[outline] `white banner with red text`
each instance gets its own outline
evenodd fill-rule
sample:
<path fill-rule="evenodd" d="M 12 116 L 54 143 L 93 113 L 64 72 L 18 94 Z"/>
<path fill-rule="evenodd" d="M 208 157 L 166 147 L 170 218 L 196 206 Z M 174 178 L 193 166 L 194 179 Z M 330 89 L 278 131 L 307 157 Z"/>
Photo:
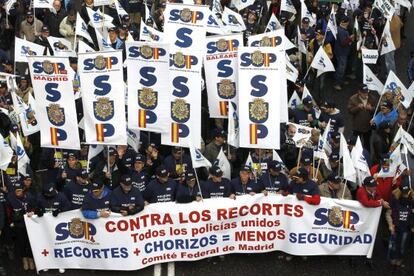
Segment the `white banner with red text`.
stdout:
<path fill-rule="evenodd" d="M 34 216 L 25 220 L 37 270 L 62 268 L 112 270 L 134 270 L 158 263 L 180 261 L 192 261 L 214 256 L 235 253 L 261 253 L 279 250 L 289 254 L 306 256 L 317 255 L 372 255 L 381 208 L 365 208 L 356 201 L 322 198 L 319 206 L 310 205 L 303 201 L 299 201 L 293 196 L 271 195 L 265 196 L 261 194 L 252 196 L 248 195 L 237 197 L 235 201 L 227 198 L 209 199 L 188 204 L 162 203 L 148 205 L 142 212 L 136 215 L 123 217 L 118 214 L 113 214 L 107 219 L 85 220 L 79 210 L 62 213 L 55 217 L 48 213 L 40 218 Z"/>

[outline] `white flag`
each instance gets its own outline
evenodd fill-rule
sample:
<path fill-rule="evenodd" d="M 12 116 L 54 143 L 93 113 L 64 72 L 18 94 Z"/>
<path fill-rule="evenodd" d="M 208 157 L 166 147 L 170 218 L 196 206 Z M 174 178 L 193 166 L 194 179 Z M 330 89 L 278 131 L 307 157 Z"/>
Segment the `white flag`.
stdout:
<path fill-rule="evenodd" d="M 47 39 L 54 52 L 54 56 L 65 57 L 76 57 L 76 55 L 75 51 L 73 51 L 71 42 L 68 40 L 64 38 L 56 37 L 49 36 Z"/>
<path fill-rule="evenodd" d="M 365 158 L 363 154 L 363 147 L 360 139 L 358 136 L 356 143 L 351 152 L 351 156 L 353 164 L 356 170 L 357 176 L 357 183 L 360 185 L 367 176 L 370 176 L 370 172 L 369 167 Z"/>
<path fill-rule="evenodd" d="M 10 147 L 8 143 L 7 143 L 4 138 L 0 133 L 0 170 L 6 170 L 13 156 L 13 151 Z"/>
<path fill-rule="evenodd" d="M 140 131 L 135 129 L 128 129 L 128 127 L 126 131 L 127 135 L 127 144 L 132 147 L 135 152 L 138 153 L 138 151 L 140 144 Z"/>
<path fill-rule="evenodd" d="M 89 41 L 89 42 L 93 43 L 93 41 L 88 31 L 87 25 L 86 24 L 78 12 L 77 14 L 76 23 L 75 32 L 77 36 L 79 36 L 83 37 Z"/>
<path fill-rule="evenodd" d="M 414 140 L 412 136 L 406 131 L 401 127 L 400 127 L 399 131 L 398 131 L 394 140 L 396 140 L 399 138 L 396 136 L 400 136 L 401 138 L 401 144 L 403 144 L 407 150 L 411 152 L 411 154 L 414 154 Z"/>
<path fill-rule="evenodd" d="M 40 8 L 51 9 L 55 10 L 53 6 L 53 0 L 33 0 L 33 7 L 36 8 Z"/>
<path fill-rule="evenodd" d="M 304 41 L 303 42 L 302 37 L 301 35 L 299 25 L 297 28 L 297 39 L 298 49 L 301 53 L 306 54 L 307 54 L 307 48 Z M 322 48 L 321 46 L 320 48 Z"/>
<path fill-rule="evenodd" d="M 18 62 L 28 62 L 27 57 L 30 56 L 42 56 L 44 52 L 45 47 L 19 38 L 15 37 L 15 61 Z"/>
<path fill-rule="evenodd" d="M 396 3 L 407 8 L 408 10 L 409 12 L 410 10 L 412 6 L 412 5 L 409 0 L 397 0 Z"/>
<path fill-rule="evenodd" d="M 393 42 L 390 30 L 390 21 L 387 20 L 386 24 L 383 31 L 381 41 L 381 55 L 383 55 L 393 51 L 397 49 L 396 48 L 394 42 Z"/>
<path fill-rule="evenodd" d="M 227 143 L 237 148 L 239 147 L 239 122 L 238 115 L 233 106 L 233 103 L 230 102 L 228 106 L 228 120 L 229 118 L 228 127 L 228 134 Z"/>
<path fill-rule="evenodd" d="M 289 98 L 288 106 L 289 108 L 294 109 L 301 104 L 301 99 L 298 95 L 296 91 L 294 91 L 290 99 Z"/>
<path fill-rule="evenodd" d="M 327 126 L 326 124 L 325 130 L 323 133 L 323 135 L 320 135 L 318 145 L 318 147 L 316 151 L 314 151 L 314 155 L 317 159 L 318 158 L 325 160 L 325 164 L 329 164 L 329 160 L 326 154 L 325 149 L 329 148 L 328 147 L 328 139 L 331 126 L 330 121 L 329 119 Z"/>
<path fill-rule="evenodd" d="M 140 40 L 145 41 L 154 41 L 161 42 L 163 39 L 163 33 L 145 24 L 144 21 L 141 20 L 140 29 Z"/>
<path fill-rule="evenodd" d="M 288 56 L 286 54 L 286 75 L 287 79 L 294 83 L 295 83 L 299 75 L 299 73 L 295 66 L 291 63 Z"/>
<path fill-rule="evenodd" d="M 118 16 L 120 19 L 125 16 L 128 15 L 128 14 L 119 2 L 118 0 L 113 0 L 118 14 Z"/>
<path fill-rule="evenodd" d="M 282 29 L 283 28 L 282 26 L 275 15 L 273 12 L 268 22 L 267 26 L 265 30 L 265 32 L 274 31 L 278 29 Z"/>
<path fill-rule="evenodd" d="M 36 119 L 36 104 L 34 99 L 32 95 L 30 93 L 28 103 L 27 105 L 23 102 L 24 111 L 19 114 L 20 121 L 22 130 L 24 136 L 28 136 L 41 130 L 38 123 Z"/>
<path fill-rule="evenodd" d="M 337 27 L 335 15 L 334 6 L 332 6 L 331 12 L 329 17 L 329 21 L 328 22 L 327 27 L 331 32 L 335 38 L 336 40 L 338 31 Z"/>
<path fill-rule="evenodd" d="M 392 20 L 392 18 L 395 12 L 395 8 L 391 1 L 392 0 L 375 0 L 373 6 L 379 9 L 386 19 L 387 18 L 388 20 Z"/>
<path fill-rule="evenodd" d="M 361 48 L 363 64 L 376 64 L 377 62 L 378 57 L 379 53 L 378 54 L 378 49 L 370 49 L 363 47 Z"/>
<path fill-rule="evenodd" d="M 369 91 L 370 90 L 377 91 L 380 95 L 382 94 L 384 89 L 384 85 L 381 82 L 375 75 L 368 66 L 364 64 L 363 67 L 363 83 L 368 86 Z"/>
<path fill-rule="evenodd" d="M 283 160 L 281 158 L 277 152 L 277 151 L 273 149 L 272 152 L 272 160 L 277 161 L 283 164 L 284 164 Z"/>
<path fill-rule="evenodd" d="M 340 157 L 342 157 L 343 161 L 343 168 L 342 172 L 343 174 L 343 178 L 352 182 L 356 182 L 356 171 L 353 164 L 352 159 L 350 155 L 347 143 L 342 133 L 341 132 L 340 145 Z"/>
<path fill-rule="evenodd" d="M 192 163 L 193 168 L 207 167 L 211 167 L 212 166 L 209 160 L 208 160 L 202 155 L 201 151 L 194 146 L 193 143 L 189 143 L 189 147 Z"/>
<path fill-rule="evenodd" d="M 397 178 L 406 168 L 406 167 L 403 163 L 401 155 L 401 147 L 399 144 L 399 146 L 395 148 L 393 152 L 391 154 L 389 160 L 389 166 L 384 168 L 383 166 L 377 176 L 382 178 L 391 177 Z"/>
<path fill-rule="evenodd" d="M 103 36 L 98 29 L 94 29 L 96 30 L 96 35 L 100 51 L 113 51 L 114 49 L 111 44 L 108 40 L 108 39 L 103 37 Z"/>
<path fill-rule="evenodd" d="M 412 98 L 412 97 L 404 85 L 395 74 L 393 71 L 390 71 L 387 78 L 382 94 L 383 94 L 388 91 L 391 91 L 397 99 L 399 99 L 401 103 L 405 108 L 409 108 Z"/>
<path fill-rule="evenodd" d="M 316 25 L 316 15 L 310 12 L 307 7 L 303 0 L 301 0 L 301 20 L 303 20 L 303 18 L 308 18 L 309 20 L 309 26 L 313 26 Z"/>
<path fill-rule="evenodd" d="M 225 28 L 223 23 L 222 20 L 217 17 L 215 13 L 209 10 L 209 16 L 206 27 L 207 32 L 209 33 L 223 35 L 221 34 L 226 34 L 230 32 L 230 31 Z"/>
<path fill-rule="evenodd" d="M 234 32 L 241 32 L 247 29 L 246 28 L 246 27 L 242 17 L 239 13 L 237 13 L 226 7 L 225 7 L 222 15 L 222 19 L 226 29 L 227 29 Z"/>
<path fill-rule="evenodd" d="M 230 181 L 231 177 L 231 166 L 226 156 L 223 151 L 223 148 L 221 148 L 221 149 L 214 164 L 215 165 L 219 166 L 220 168 L 223 172 L 223 177 L 229 179 Z"/>
<path fill-rule="evenodd" d="M 9 0 L 5 2 L 4 5 L 5 9 L 7 14 L 10 14 L 10 11 L 15 3 L 18 1 L 16 0 Z"/>
<path fill-rule="evenodd" d="M 114 25 L 112 23 L 113 19 L 111 16 L 104 14 L 101 13 L 99 9 L 95 11 L 87 7 L 86 8 L 87 12 L 90 19 L 90 20 L 89 24 L 93 27 L 95 28 L 110 27 L 114 27 Z"/>
<path fill-rule="evenodd" d="M 357 22 L 357 17 L 355 17 L 354 23 L 355 21 L 354 27 L 357 39 L 356 48 L 358 52 L 360 48 L 361 50 L 361 48 L 363 41 L 359 27 L 358 20 Z"/>
<path fill-rule="evenodd" d="M 253 4 L 254 4 L 255 0 L 232 0 L 232 4 L 236 7 L 238 11 L 240 11 L 245 8 Z"/>
<path fill-rule="evenodd" d="M 27 175 L 26 171 L 26 167 L 30 164 L 30 160 L 28 156 L 25 151 L 24 147 L 22 143 L 18 131 L 16 138 L 11 132 L 10 135 L 10 144 L 12 148 L 15 152 L 17 156 L 17 160 L 18 162 L 17 164 L 18 172 L 24 175 Z"/>
<path fill-rule="evenodd" d="M 296 14 L 297 12 L 291 0 L 281 0 L 281 4 L 280 9 L 282 11 L 286 11 L 291 13 Z"/>
<path fill-rule="evenodd" d="M 88 152 L 88 156 L 87 171 L 89 174 L 89 168 L 91 160 L 99 154 L 104 150 L 104 147 L 101 145 L 89 145 Z"/>
<path fill-rule="evenodd" d="M 321 46 L 315 55 L 311 64 L 311 68 L 312 67 L 318 70 L 318 76 L 323 73 L 333 71 L 335 71 L 334 65 L 332 63 L 330 59 L 323 48 Z"/>
<path fill-rule="evenodd" d="M 84 42 L 80 40 L 77 42 L 79 43 L 78 46 L 78 54 L 91 52 L 95 52 L 95 50 L 89 46 L 89 45 Z"/>

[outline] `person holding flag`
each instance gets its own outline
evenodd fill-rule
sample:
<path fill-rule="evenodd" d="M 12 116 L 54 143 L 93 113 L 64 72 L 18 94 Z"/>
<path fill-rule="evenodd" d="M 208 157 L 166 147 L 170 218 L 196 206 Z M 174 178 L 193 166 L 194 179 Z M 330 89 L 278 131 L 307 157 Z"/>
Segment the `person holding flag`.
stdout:
<path fill-rule="evenodd" d="M 176 198 L 176 202 L 179 203 L 188 203 L 194 201 L 201 201 L 203 198 L 203 194 L 201 190 L 200 192 L 200 186 L 194 171 L 188 171 L 185 175 L 185 179 L 184 183 L 178 184 Z"/>
<path fill-rule="evenodd" d="M 259 181 L 261 182 L 263 187 L 266 191 L 268 193 L 280 194 L 288 192 L 289 184 L 288 178 L 285 174 L 281 172 L 282 170 L 282 165 L 279 161 L 273 160 L 268 163 L 268 171 L 260 177 Z"/>
<path fill-rule="evenodd" d="M 253 180 L 251 174 L 251 169 L 249 166 L 245 166 L 240 169 L 238 177 L 232 179 L 230 185 L 231 183 L 231 193 L 230 197 L 234 197 L 247 194 L 254 195 L 261 192 L 265 192 L 266 191 L 263 186 L 261 182 L 256 180 Z"/>

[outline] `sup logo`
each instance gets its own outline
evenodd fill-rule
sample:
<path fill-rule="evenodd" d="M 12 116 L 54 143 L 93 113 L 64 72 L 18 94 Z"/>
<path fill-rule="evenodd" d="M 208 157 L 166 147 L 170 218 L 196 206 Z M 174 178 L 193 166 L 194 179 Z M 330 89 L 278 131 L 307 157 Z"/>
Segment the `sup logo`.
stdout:
<path fill-rule="evenodd" d="M 355 226 L 359 221 L 359 217 L 357 213 L 350 211 L 346 210 L 342 210 L 339 206 L 335 206 L 330 209 L 324 208 L 320 208 L 315 211 L 315 218 L 314 225 L 322 226 L 328 223 L 331 226 L 336 228 L 349 229 L 353 231 L 355 230 Z"/>
<path fill-rule="evenodd" d="M 73 218 L 70 222 L 66 222 L 60 223 L 55 227 L 56 237 L 56 241 L 63 241 L 69 238 L 76 239 L 84 239 L 95 243 L 94 237 L 97 231 L 95 226 L 89 222 L 83 221 L 79 218 Z"/>

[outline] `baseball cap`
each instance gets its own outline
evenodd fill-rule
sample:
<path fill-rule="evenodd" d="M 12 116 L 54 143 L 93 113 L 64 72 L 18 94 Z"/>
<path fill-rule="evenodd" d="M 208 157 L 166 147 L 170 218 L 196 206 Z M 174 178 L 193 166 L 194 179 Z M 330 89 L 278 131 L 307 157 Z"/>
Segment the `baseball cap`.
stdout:
<path fill-rule="evenodd" d="M 342 15 L 340 22 L 343 23 L 349 22 L 349 20 L 350 20 L 348 16 L 344 15 L 343 17 Z"/>
<path fill-rule="evenodd" d="M 298 177 L 302 178 L 307 179 L 309 174 L 307 170 L 303 168 L 299 168 L 296 173 L 295 175 Z"/>
<path fill-rule="evenodd" d="M 340 183 L 341 181 L 340 177 L 337 175 L 338 174 L 334 172 L 330 174 L 327 179 L 329 182 Z"/>
<path fill-rule="evenodd" d="M 303 156 L 301 159 L 301 163 L 303 163 L 305 165 L 310 165 L 312 163 L 312 159 L 308 156 Z"/>
<path fill-rule="evenodd" d="M 126 14 L 126 16 L 125 14 L 122 18 L 123 21 L 129 21 L 130 20 L 130 16 Z"/>
<path fill-rule="evenodd" d="M 23 180 L 32 180 L 32 177 L 29 175 L 25 175 L 27 176 L 23 176 L 22 179 Z"/>
<path fill-rule="evenodd" d="M 156 175 L 160 177 L 166 177 L 168 176 L 168 172 L 164 165 L 160 165 L 162 166 L 158 166 L 156 170 Z"/>
<path fill-rule="evenodd" d="M 55 194 L 56 190 L 55 189 L 55 183 L 51 182 L 47 183 L 43 186 L 42 192 L 43 190 L 43 194 L 51 195 Z"/>
<path fill-rule="evenodd" d="M 325 107 L 328 108 L 336 108 L 336 103 L 332 100 L 327 100 L 325 103 Z"/>
<path fill-rule="evenodd" d="M 219 128 L 215 129 L 214 129 L 213 133 L 214 137 L 226 137 L 226 132 L 222 129 L 217 129 Z"/>
<path fill-rule="evenodd" d="M 391 121 L 384 121 L 380 123 L 379 128 L 382 129 L 391 129 L 392 127 L 391 123 L 389 122 Z"/>
<path fill-rule="evenodd" d="M 141 162 L 145 163 L 146 162 L 146 158 L 145 156 L 141 154 L 137 154 L 135 158 L 135 162 Z"/>
<path fill-rule="evenodd" d="M 223 172 L 220 167 L 216 166 L 212 166 L 214 167 L 211 167 L 209 173 L 210 171 L 210 174 L 214 175 L 212 176 L 221 177 L 223 174 Z"/>
<path fill-rule="evenodd" d="M 68 153 L 67 159 L 72 158 L 78 158 L 77 154 L 73 152 L 69 152 L 71 153 Z"/>
<path fill-rule="evenodd" d="M 282 167 L 281 163 L 279 161 L 273 160 L 269 162 L 268 167 L 270 169 L 274 170 L 278 172 L 281 171 Z"/>
<path fill-rule="evenodd" d="M 33 12 L 29 10 L 29 11 L 26 12 L 26 16 L 33 16 Z"/>
<path fill-rule="evenodd" d="M 185 176 L 186 181 L 188 181 L 195 180 L 196 178 L 195 173 L 193 172 L 187 172 L 186 177 Z"/>
<path fill-rule="evenodd" d="M 310 21 L 308 17 L 304 17 L 302 20 L 302 23 L 309 23 Z"/>
<path fill-rule="evenodd" d="M 92 183 L 92 191 L 100 190 L 104 185 L 103 181 L 99 179 L 95 179 Z"/>
<path fill-rule="evenodd" d="M 334 161 L 339 161 L 340 158 L 339 153 L 340 152 L 332 152 L 329 157 L 329 161 L 336 162 Z"/>
<path fill-rule="evenodd" d="M 23 185 L 20 181 L 16 181 L 18 182 L 15 182 L 13 186 L 15 190 L 23 190 Z"/>
<path fill-rule="evenodd" d="M 393 107 L 393 105 L 391 101 L 384 101 L 381 105 L 381 107 L 385 107 L 389 109 L 392 109 Z"/>
<path fill-rule="evenodd" d="M 120 181 L 123 184 L 127 186 L 133 185 L 132 184 L 132 180 L 130 176 L 128 175 L 122 175 Z"/>
<path fill-rule="evenodd" d="M 108 150 L 110 156 L 113 155 L 117 155 L 117 151 L 113 148 L 109 148 L 109 152 Z"/>
<path fill-rule="evenodd" d="M 337 140 L 341 140 L 340 139 L 341 136 L 339 132 L 332 132 L 331 135 L 331 139 Z"/>
<path fill-rule="evenodd" d="M 350 145 L 355 145 L 357 140 L 357 137 L 355 136 L 353 136 L 347 139 L 347 144 Z"/>
<path fill-rule="evenodd" d="M 0 87 L 3 88 L 7 87 L 7 82 L 4 80 L 0 80 Z"/>
<path fill-rule="evenodd" d="M 406 193 L 408 193 L 411 189 L 409 182 L 409 181 L 408 177 L 403 177 L 401 180 L 400 188 L 401 192 Z"/>
<path fill-rule="evenodd" d="M 251 172 L 251 168 L 248 166 L 246 165 L 240 168 L 240 172 L 244 171 L 245 172 Z"/>
<path fill-rule="evenodd" d="M 363 84 L 360 89 L 360 92 L 368 93 L 369 91 L 369 89 L 367 85 Z"/>
<path fill-rule="evenodd" d="M 44 26 L 46 25 L 42 26 L 41 31 L 42 32 L 49 32 L 49 30 L 48 26 Z"/>
<path fill-rule="evenodd" d="M 116 32 L 117 31 L 117 27 L 110 27 L 109 29 L 108 27 L 108 32 Z"/>
<path fill-rule="evenodd" d="M 303 104 L 306 105 L 312 105 L 313 103 L 312 98 L 310 96 L 306 96 L 302 101 Z"/>
<path fill-rule="evenodd" d="M 363 181 L 363 185 L 369 187 L 375 187 L 377 186 L 377 182 L 375 180 L 372 176 L 370 176 L 366 177 Z"/>

